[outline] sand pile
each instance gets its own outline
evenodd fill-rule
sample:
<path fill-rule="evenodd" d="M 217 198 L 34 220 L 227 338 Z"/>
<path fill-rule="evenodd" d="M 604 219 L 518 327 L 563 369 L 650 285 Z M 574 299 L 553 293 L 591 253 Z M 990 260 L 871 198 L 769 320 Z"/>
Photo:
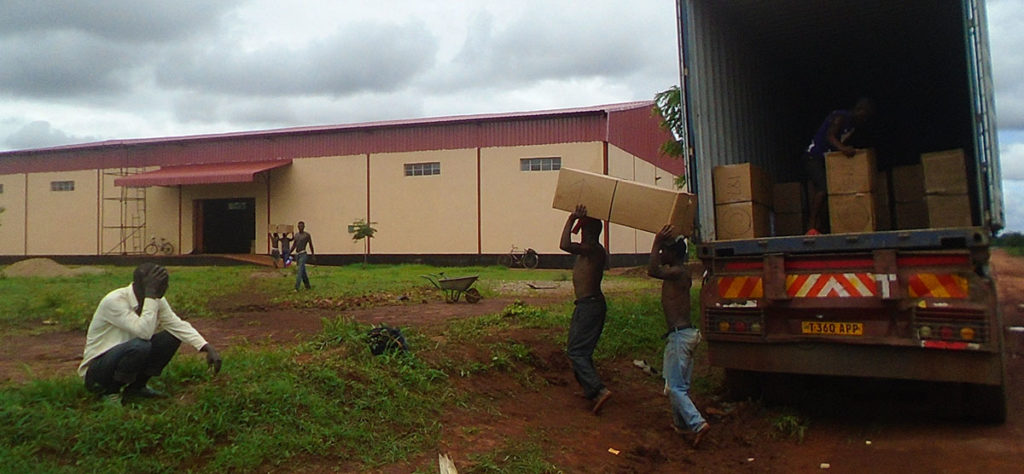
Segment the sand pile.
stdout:
<path fill-rule="evenodd" d="M 103 269 L 91 267 L 83 267 L 71 268 L 67 267 L 47 258 L 29 258 L 15 263 L 5 268 L 1 273 L 6 277 L 70 277 L 87 274 L 97 274 L 104 273 Z"/>

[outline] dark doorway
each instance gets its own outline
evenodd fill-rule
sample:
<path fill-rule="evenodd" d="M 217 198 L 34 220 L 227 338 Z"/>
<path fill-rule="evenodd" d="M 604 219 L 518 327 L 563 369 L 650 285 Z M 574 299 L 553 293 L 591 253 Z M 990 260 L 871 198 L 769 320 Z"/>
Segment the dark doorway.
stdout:
<path fill-rule="evenodd" d="M 201 253 L 224 253 L 247 254 L 252 252 L 252 242 L 255 238 L 255 200 L 251 198 L 236 198 L 232 199 L 213 199 L 199 201 L 200 214 L 196 216 L 196 231 L 202 238 L 201 246 L 195 246 Z"/>

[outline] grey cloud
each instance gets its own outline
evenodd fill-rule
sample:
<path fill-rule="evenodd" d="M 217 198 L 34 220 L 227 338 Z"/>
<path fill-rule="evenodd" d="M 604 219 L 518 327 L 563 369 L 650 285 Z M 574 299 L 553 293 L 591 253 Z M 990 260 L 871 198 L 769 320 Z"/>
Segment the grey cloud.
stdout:
<path fill-rule="evenodd" d="M 402 87 L 434 63 L 439 41 L 421 24 L 398 25 L 394 24 L 361 23 L 355 24 L 331 37 L 309 44 L 306 48 L 298 50 L 281 47 L 244 52 L 228 44 L 202 45 L 180 51 L 159 66 L 156 79 L 163 85 L 193 91 L 216 92 L 228 94 L 273 96 L 284 95 L 326 95 L 339 96 L 367 91 L 391 91 Z"/>
<path fill-rule="evenodd" d="M 456 70 L 440 72 L 435 87 L 449 87 L 453 84 L 466 85 L 478 84 L 487 87 L 542 80 L 595 77 L 622 78 L 641 72 L 657 61 L 673 61 L 671 56 L 663 58 L 657 56 L 660 51 L 673 52 L 674 45 L 649 44 L 643 37 L 644 25 L 638 19 L 624 18 L 595 18 L 591 21 L 571 21 L 555 16 L 540 16 L 520 19 L 504 28 L 496 28 L 492 16 L 480 15 L 473 20 L 463 48 L 455 59 Z"/>
<path fill-rule="evenodd" d="M 997 101 L 996 107 L 999 129 L 1024 129 L 1024 51 L 1021 47 L 1024 42 L 1024 28 L 1020 28 L 1024 21 L 1024 13 L 1019 0 L 993 0 L 988 3 L 988 18 L 991 53 Z"/>
<path fill-rule="evenodd" d="M 5 0 L 0 7 L 4 13 L 0 17 L 0 37 L 18 35 L 28 32 L 78 31 L 102 38 L 140 42 L 159 41 L 195 35 L 197 31 L 208 29 L 217 25 L 221 16 L 235 7 L 240 2 L 225 0 L 180 0 L 170 1 L 138 0 L 106 0 L 57 2 L 33 0 Z"/>
<path fill-rule="evenodd" d="M 109 41 L 71 31 L 64 31 L 47 34 L 35 33 L 13 38 L 0 39 L 0 93 L 10 93 L 38 97 L 70 96 L 86 93 L 113 93 L 129 86 L 126 81 L 130 70 L 143 53 L 142 50 L 128 48 Z"/>
<path fill-rule="evenodd" d="M 97 138 L 85 136 L 72 136 L 60 130 L 53 128 L 49 122 L 45 121 L 34 121 L 25 125 L 10 135 L 5 139 L 4 144 L 10 149 L 23 149 L 47 147 L 62 145 L 70 143 L 95 141 Z"/>

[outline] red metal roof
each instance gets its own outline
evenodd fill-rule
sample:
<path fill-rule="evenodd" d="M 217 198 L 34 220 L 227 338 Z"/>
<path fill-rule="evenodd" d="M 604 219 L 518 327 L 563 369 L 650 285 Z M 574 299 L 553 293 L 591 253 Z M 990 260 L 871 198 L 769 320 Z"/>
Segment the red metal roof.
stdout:
<path fill-rule="evenodd" d="M 20 151 L 0 152 L 0 174 L 69 170 L 253 162 L 308 157 L 358 155 L 380 153 L 604 141 L 678 175 L 682 168 L 682 161 L 664 158 L 657 147 L 672 136 L 658 127 L 658 119 L 651 114 L 653 101 L 640 101 L 617 104 L 543 111 L 473 115 L 294 128 L 260 131 L 161 138 L 119 140 Z"/>
<path fill-rule="evenodd" d="M 133 175 L 115 179 L 114 185 L 129 187 L 166 186 L 188 184 L 212 184 L 219 183 L 252 182 L 257 173 L 288 165 L 293 161 L 289 159 L 265 162 L 249 162 L 206 164 L 164 167 L 158 170 Z"/>

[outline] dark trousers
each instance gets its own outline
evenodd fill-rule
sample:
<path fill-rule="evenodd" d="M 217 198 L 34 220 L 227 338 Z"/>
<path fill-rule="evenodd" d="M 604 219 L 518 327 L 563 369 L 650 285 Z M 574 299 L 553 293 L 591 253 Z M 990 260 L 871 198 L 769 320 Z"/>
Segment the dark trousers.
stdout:
<path fill-rule="evenodd" d="M 181 341 L 166 331 L 157 332 L 149 341 L 138 338 L 133 339 L 113 347 L 92 361 L 89 365 L 85 378 L 86 388 L 93 393 L 102 394 L 118 393 L 126 384 L 131 389 L 142 389 L 150 377 L 158 376 L 168 364 L 180 346 Z"/>
<path fill-rule="evenodd" d="M 576 380 L 584 390 L 584 395 L 589 399 L 593 399 L 604 387 L 594 365 L 592 357 L 597 344 L 603 330 L 607 308 L 606 303 L 603 297 L 585 297 L 574 302 L 575 306 L 568 334 L 567 354 L 571 362 Z"/>

